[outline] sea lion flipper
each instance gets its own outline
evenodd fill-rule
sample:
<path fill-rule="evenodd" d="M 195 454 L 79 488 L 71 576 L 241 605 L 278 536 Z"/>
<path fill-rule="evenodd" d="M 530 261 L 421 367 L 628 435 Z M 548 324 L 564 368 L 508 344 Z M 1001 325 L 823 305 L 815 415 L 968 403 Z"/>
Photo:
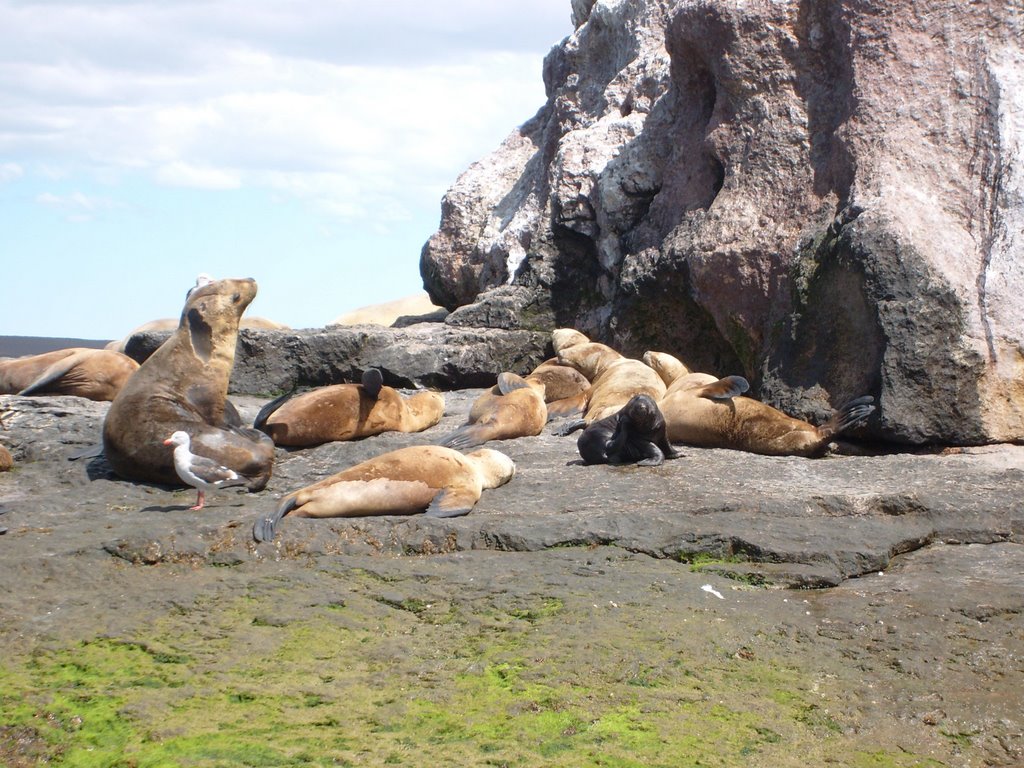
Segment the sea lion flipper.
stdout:
<path fill-rule="evenodd" d="M 426 516 L 441 518 L 449 518 L 467 515 L 471 511 L 477 499 L 470 493 L 449 488 L 441 491 L 436 495 L 425 511 Z"/>
<path fill-rule="evenodd" d="M 17 394 L 23 396 L 31 395 L 42 392 L 49 386 L 63 377 L 84 358 L 84 353 L 78 352 L 58 360 L 45 369 L 42 374 Z"/>
<path fill-rule="evenodd" d="M 439 445 L 461 451 L 478 446 L 488 441 L 487 438 L 481 435 L 480 430 L 477 424 L 466 424 L 452 432 L 445 438 L 438 442 Z"/>
<path fill-rule="evenodd" d="M 368 368 L 363 373 L 361 377 L 361 384 L 365 392 L 373 399 L 377 399 L 383 386 L 383 378 L 379 369 L 375 368 Z"/>
<path fill-rule="evenodd" d="M 296 394 L 297 388 L 293 388 L 290 392 L 283 394 L 272 400 L 261 408 L 254 420 L 253 427 L 262 432 L 266 432 L 265 426 L 267 421 L 273 413 L 277 411 L 281 406 Z"/>
<path fill-rule="evenodd" d="M 741 395 L 749 390 L 749 384 L 747 380 L 740 376 L 735 375 L 722 378 L 714 382 L 697 389 L 694 394 L 699 397 L 718 400 L 725 400 Z"/>
<path fill-rule="evenodd" d="M 547 404 L 547 420 L 550 421 L 556 418 L 561 418 L 582 415 L 585 409 L 587 398 L 587 391 L 573 396 L 556 400 Z"/>
<path fill-rule="evenodd" d="M 875 409 L 873 396 L 864 396 L 850 401 L 843 405 L 830 421 L 828 426 L 832 428 L 833 434 L 837 434 L 856 425 L 866 419 Z"/>
<path fill-rule="evenodd" d="M 578 419 L 569 421 L 552 430 L 552 434 L 559 436 L 565 436 L 584 428 L 587 426 L 587 422 L 583 419 Z"/>
<path fill-rule="evenodd" d="M 253 537 L 256 542 L 272 541 L 275 536 L 277 525 L 285 515 L 297 506 L 296 497 L 293 495 L 286 498 L 273 513 L 257 520 L 253 528 Z"/>
<path fill-rule="evenodd" d="M 524 378 L 514 373 L 506 371 L 499 374 L 497 378 L 497 385 L 499 390 L 502 395 L 506 395 L 518 389 L 528 388 L 529 384 Z"/>

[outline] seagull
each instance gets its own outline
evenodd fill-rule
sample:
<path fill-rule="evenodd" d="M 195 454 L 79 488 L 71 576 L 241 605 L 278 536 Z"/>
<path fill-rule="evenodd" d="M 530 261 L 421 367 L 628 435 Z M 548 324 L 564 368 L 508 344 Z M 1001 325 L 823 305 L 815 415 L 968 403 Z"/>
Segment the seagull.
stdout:
<path fill-rule="evenodd" d="M 212 459 L 194 454 L 190 450 L 190 437 L 185 431 L 177 431 L 164 441 L 164 445 L 174 445 L 174 466 L 177 474 L 182 481 L 198 490 L 197 504 L 189 510 L 201 510 L 205 504 L 205 491 L 213 489 L 247 484 L 248 480 L 227 467 L 218 464 Z"/>

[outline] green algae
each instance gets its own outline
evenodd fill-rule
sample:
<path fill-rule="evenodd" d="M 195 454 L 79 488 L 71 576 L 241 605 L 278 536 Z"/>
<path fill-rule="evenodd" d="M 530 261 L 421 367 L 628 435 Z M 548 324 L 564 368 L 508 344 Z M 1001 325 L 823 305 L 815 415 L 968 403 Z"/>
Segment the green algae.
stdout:
<path fill-rule="evenodd" d="M 736 653 L 736 644 L 695 612 L 652 618 L 624 604 L 614 613 L 595 615 L 588 599 L 572 603 L 542 595 L 489 604 L 446 603 L 442 621 L 425 609 L 432 601 L 412 594 L 392 601 L 374 592 L 375 579 L 353 575 L 346 599 L 278 616 L 256 595 L 199 601 L 193 609 L 173 612 L 126 638 L 101 637 L 0 662 L 0 723 L 37 734 L 51 765 L 77 766 L 427 765 L 500 766 L 804 766 L 840 756 L 839 764 L 868 768 L 939 765 L 907 753 L 853 749 L 841 722 L 811 690 L 807 674 L 766 656 Z"/>

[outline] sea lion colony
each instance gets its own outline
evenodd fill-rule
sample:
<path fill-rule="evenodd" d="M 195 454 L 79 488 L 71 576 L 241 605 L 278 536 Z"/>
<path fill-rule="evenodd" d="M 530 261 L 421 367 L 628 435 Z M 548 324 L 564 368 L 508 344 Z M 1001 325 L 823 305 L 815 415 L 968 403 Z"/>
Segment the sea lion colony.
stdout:
<path fill-rule="evenodd" d="M 271 540 L 284 516 L 325 517 L 421 513 L 446 517 L 468 514 L 484 490 L 507 483 L 516 472 L 512 460 L 490 448 L 462 453 L 486 442 L 538 435 L 550 419 L 569 417 L 556 435 L 584 429 L 576 445 L 584 463 L 656 465 L 682 455 L 671 443 L 734 449 L 773 455 L 821 456 L 834 436 L 864 421 L 874 409 L 871 397 L 859 397 L 844 406 L 820 428 L 743 395 L 750 387 L 742 376 L 719 377 L 689 370 L 683 362 L 666 352 L 648 351 L 642 360 L 631 359 L 573 329 L 558 329 L 551 335 L 556 356 L 523 377 L 507 371 L 473 404 L 467 423 L 433 445 L 415 446 L 380 455 L 287 495 L 272 514 L 261 517 L 252 529 L 256 541 Z M 262 490 L 271 476 L 275 445 L 309 446 L 328 441 L 357 439 L 386 431 L 423 431 L 438 423 L 444 411 L 443 395 L 427 391 L 407 397 L 384 385 L 378 370 L 366 370 L 361 383 L 322 387 L 295 397 L 293 392 L 266 405 L 251 428 L 244 427 L 226 395 L 241 316 L 256 294 L 256 282 L 249 280 L 201 280 L 189 291 L 176 331 L 144 364 L 121 381 L 103 425 L 103 449 L 114 472 L 124 479 L 193 485 L 200 493 L 194 510 L 204 506 L 204 490 L 242 483 L 252 491 Z M 53 356 L 58 362 L 78 352 Z"/>

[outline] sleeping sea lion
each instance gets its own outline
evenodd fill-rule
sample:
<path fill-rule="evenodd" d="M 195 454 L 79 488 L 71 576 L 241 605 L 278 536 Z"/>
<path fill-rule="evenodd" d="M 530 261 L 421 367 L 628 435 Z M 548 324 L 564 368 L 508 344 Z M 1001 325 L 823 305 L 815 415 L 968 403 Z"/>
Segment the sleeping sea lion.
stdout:
<path fill-rule="evenodd" d="M 263 433 L 229 423 L 232 414 L 226 396 L 236 348 L 239 319 L 256 294 L 257 286 L 253 279 L 218 279 L 193 291 L 186 300 L 177 330 L 129 379 L 111 405 L 103 425 L 103 452 L 114 471 L 122 478 L 180 485 L 170 452 L 162 442 L 178 429 L 189 434 L 193 453 L 211 459 L 247 478 L 249 490 L 261 490 L 270 478 L 274 454 L 274 442 Z"/>
<path fill-rule="evenodd" d="M 136 361 L 118 352 L 88 348 L 68 348 L 40 354 L 0 360 L 0 394 L 39 395 L 74 395 L 98 401 L 112 401 L 126 381 L 140 366 Z"/>
<path fill-rule="evenodd" d="M 438 517 L 453 517 L 467 514 L 478 501 L 484 489 L 495 488 L 509 481 L 515 473 L 515 465 L 511 459 L 498 451 L 483 448 L 467 455 L 443 446 L 411 446 L 380 455 L 285 496 L 273 514 L 257 521 L 252 532 L 256 542 L 273 540 L 277 523 L 286 515 L 321 518 L 381 515 L 408 515 L 420 513 Z"/>
<path fill-rule="evenodd" d="M 479 396 L 471 407 L 467 423 L 457 429 L 439 443 L 444 446 L 458 450 L 465 450 L 492 440 L 509 439 L 540 434 L 547 420 L 547 407 L 544 400 L 544 384 L 538 379 L 521 377 L 511 372 L 503 372 L 498 377 L 498 383 L 491 389 Z"/>
<path fill-rule="evenodd" d="M 736 375 L 719 379 L 707 374 L 687 374 L 672 385 L 674 389 L 658 403 L 666 422 L 667 436 L 670 441 L 704 447 L 728 448 L 768 455 L 793 455 L 811 457 L 822 455 L 833 437 L 863 421 L 875 410 L 872 396 L 861 397 L 844 404 L 825 425 L 817 427 L 805 421 L 793 418 L 760 401 L 741 396 L 749 387 L 745 379 Z"/>
<path fill-rule="evenodd" d="M 586 425 L 577 443 L 578 450 L 585 464 L 615 464 L 636 463 L 640 466 L 658 466 L 666 459 L 673 459 L 683 456 L 667 440 L 665 421 L 656 403 L 649 395 L 639 394 L 630 399 L 619 411 Z M 573 429 L 585 424 L 581 419 Z"/>
<path fill-rule="evenodd" d="M 577 340 L 569 346 L 560 347 L 557 358 L 561 364 L 569 365 L 580 371 L 591 383 L 590 389 L 576 398 L 584 404 L 584 420 L 589 423 L 612 414 L 619 409 L 636 394 L 647 394 L 657 402 L 664 396 L 666 389 L 665 383 L 656 371 L 642 361 L 628 358 L 604 344 L 579 340 L 583 335 L 572 330 L 570 338 Z M 567 329 L 559 329 L 556 334 Z"/>
<path fill-rule="evenodd" d="M 395 389 L 383 385 L 381 374 L 377 369 L 368 369 L 363 375 L 361 384 L 340 384 L 317 388 L 297 396 L 285 395 L 265 405 L 254 420 L 254 427 L 268 434 L 277 445 L 300 447 L 315 446 L 326 442 L 352 440 L 391 431 L 406 432 L 420 432 L 438 423 L 443 415 L 445 404 L 443 394 L 432 392 L 420 392 L 405 398 Z"/>

